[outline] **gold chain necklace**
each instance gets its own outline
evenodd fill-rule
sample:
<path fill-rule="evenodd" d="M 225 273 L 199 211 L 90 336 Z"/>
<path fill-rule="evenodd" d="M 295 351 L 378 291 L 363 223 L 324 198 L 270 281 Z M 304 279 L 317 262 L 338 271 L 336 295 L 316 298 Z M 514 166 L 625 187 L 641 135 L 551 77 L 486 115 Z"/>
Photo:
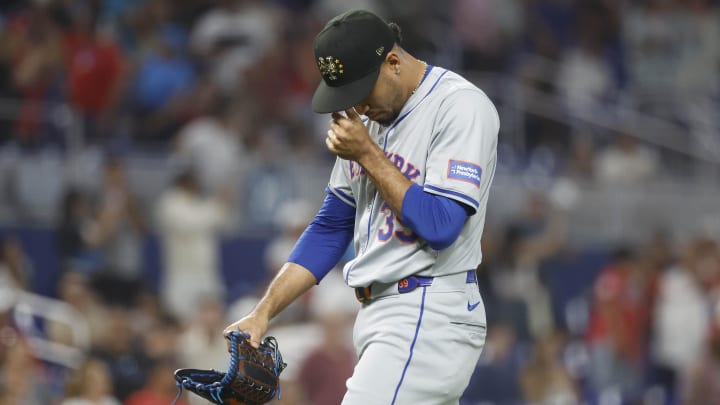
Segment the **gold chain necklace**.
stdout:
<path fill-rule="evenodd" d="M 414 95 L 423 81 L 427 68 L 427 64 L 426 62 L 421 60 L 420 62 L 423 64 L 423 69 L 422 69 L 420 78 L 414 90 L 412 91 L 411 96 Z"/>

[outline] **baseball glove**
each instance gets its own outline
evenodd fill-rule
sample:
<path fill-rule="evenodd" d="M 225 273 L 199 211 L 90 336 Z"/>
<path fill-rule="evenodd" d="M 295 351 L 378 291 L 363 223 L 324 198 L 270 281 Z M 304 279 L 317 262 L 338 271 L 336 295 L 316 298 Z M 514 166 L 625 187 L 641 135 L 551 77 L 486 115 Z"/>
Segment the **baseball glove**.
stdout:
<path fill-rule="evenodd" d="M 265 338 L 257 349 L 251 346 L 249 341 L 250 335 L 237 331 L 232 331 L 224 335 L 230 342 L 230 363 L 227 373 L 214 370 L 180 369 L 175 371 L 174 376 L 179 389 L 178 399 L 184 388 L 213 403 L 223 405 L 255 405 L 264 404 L 272 400 L 276 395 L 280 398 L 279 376 L 286 366 L 279 351 L 276 339 L 270 336 Z"/>

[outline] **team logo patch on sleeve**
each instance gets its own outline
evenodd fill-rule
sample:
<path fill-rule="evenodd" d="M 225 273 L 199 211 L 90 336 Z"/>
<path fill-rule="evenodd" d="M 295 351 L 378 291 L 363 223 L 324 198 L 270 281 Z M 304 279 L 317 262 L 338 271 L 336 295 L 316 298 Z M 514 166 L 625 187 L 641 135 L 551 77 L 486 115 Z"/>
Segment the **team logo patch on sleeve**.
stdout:
<path fill-rule="evenodd" d="M 481 179 L 482 168 L 478 165 L 468 162 L 450 159 L 448 163 L 447 178 L 467 182 L 472 184 L 479 188 Z"/>

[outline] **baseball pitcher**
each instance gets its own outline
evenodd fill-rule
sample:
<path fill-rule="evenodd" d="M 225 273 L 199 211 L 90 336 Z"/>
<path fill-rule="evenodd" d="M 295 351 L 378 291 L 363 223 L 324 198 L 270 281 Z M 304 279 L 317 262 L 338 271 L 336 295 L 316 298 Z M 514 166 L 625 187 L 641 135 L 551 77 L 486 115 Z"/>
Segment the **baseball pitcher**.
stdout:
<path fill-rule="evenodd" d="M 348 382 L 343 405 L 405 404 L 456 405 L 470 379 L 486 338 L 486 317 L 474 270 L 482 259 L 480 244 L 488 195 L 495 170 L 499 117 L 493 104 L 481 90 L 456 73 L 416 59 L 401 47 L 400 27 L 365 11 L 351 11 L 333 18 L 316 37 L 313 49 L 322 79 L 311 102 L 317 113 L 332 113 L 326 140 L 327 149 L 338 156 L 326 190 L 325 202 L 252 313 L 227 327 L 226 332 L 240 329 L 251 336 L 251 343 L 257 347 L 274 315 L 321 280 L 335 266 L 352 240 L 356 255 L 343 269 L 345 280 L 363 304 L 355 323 L 353 338 L 359 359 Z"/>

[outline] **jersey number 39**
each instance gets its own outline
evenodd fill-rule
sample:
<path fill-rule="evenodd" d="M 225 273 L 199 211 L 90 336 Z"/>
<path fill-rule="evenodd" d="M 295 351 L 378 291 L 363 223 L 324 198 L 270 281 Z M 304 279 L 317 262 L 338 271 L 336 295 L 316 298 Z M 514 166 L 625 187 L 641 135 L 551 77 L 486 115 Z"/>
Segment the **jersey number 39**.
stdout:
<path fill-rule="evenodd" d="M 405 227 L 400 220 L 395 217 L 396 216 L 385 201 L 380 208 L 380 213 L 385 215 L 385 225 L 378 230 L 378 239 L 383 242 L 389 241 L 393 236 L 403 243 L 414 243 L 418 238 L 416 234 L 411 230 Z M 398 225 L 396 229 L 396 224 Z"/>

